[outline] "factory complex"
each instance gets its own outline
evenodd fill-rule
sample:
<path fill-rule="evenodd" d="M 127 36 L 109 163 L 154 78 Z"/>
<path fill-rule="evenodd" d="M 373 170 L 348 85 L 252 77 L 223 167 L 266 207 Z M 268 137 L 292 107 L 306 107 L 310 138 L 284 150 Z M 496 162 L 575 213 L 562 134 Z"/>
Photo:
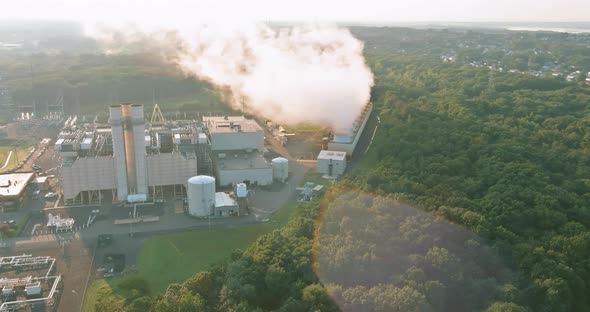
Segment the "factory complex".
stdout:
<path fill-rule="evenodd" d="M 109 121 L 99 122 L 96 117 L 93 122 L 79 124 L 75 116 L 66 121 L 55 142 L 55 150 L 59 153 L 60 164 L 59 177 L 62 188 L 61 194 L 65 205 L 96 204 L 109 199 L 116 203 L 137 203 L 158 200 L 168 196 L 186 200 L 185 210 L 191 215 L 201 217 L 214 215 L 218 216 L 239 215 L 247 199 L 249 186 L 269 186 L 275 182 L 285 182 L 289 175 L 289 159 L 281 157 L 266 159 L 265 131 L 256 121 L 242 116 L 203 116 L 197 120 L 165 121 L 156 105 L 150 122 L 146 122 L 143 105 L 127 103 L 109 106 Z M 322 150 L 317 159 L 317 171 L 319 175 L 336 178 L 344 174 L 346 166 L 346 157 L 352 155 L 372 108 L 369 103 L 347 133 L 334 133 L 327 144 L 328 150 Z M 216 192 L 216 186 L 231 192 Z"/>
<path fill-rule="evenodd" d="M 188 212 L 196 216 L 221 215 L 239 215 L 237 192 L 215 194 L 215 187 L 235 188 L 250 185 L 268 186 L 275 181 L 285 181 L 288 176 L 288 160 L 283 158 L 267 161 L 264 156 L 264 130 L 254 121 L 241 116 L 204 117 L 200 120 L 185 120 L 169 122 L 145 122 L 143 106 L 135 104 L 122 104 L 109 107 L 109 119 L 107 123 L 97 122 L 78 124 L 76 118 L 68 118 L 55 143 L 55 149 L 59 152 L 62 193 L 65 205 L 86 204 L 97 204 L 108 198 L 114 202 L 131 203 L 145 202 L 163 198 L 165 194 L 178 198 L 187 198 Z M 194 183 L 201 185 L 206 184 L 213 193 L 206 193 L 201 188 L 198 199 L 194 199 Z M 241 197 L 247 197 L 247 192 L 240 192 Z M 273 169 L 274 162 L 278 167 Z"/>

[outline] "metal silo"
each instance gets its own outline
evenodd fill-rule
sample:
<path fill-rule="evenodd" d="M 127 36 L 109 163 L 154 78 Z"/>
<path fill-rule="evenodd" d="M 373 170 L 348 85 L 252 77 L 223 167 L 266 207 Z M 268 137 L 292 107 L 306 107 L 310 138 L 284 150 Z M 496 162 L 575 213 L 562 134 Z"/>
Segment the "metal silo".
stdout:
<path fill-rule="evenodd" d="M 188 185 L 187 189 L 188 197 L 188 210 L 190 215 L 198 217 L 203 217 L 211 215 L 214 213 L 215 199 L 215 178 L 209 176 L 201 175 L 199 176 L 195 176 L 188 179 Z"/>
<path fill-rule="evenodd" d="M 283 182 L 288 178 L 289 169 L 288 166 L 288 159 L 282 157 L 278 157 L 273 159 L 272 160 L 272 165 L 273 179 L 276 180 Z"/>

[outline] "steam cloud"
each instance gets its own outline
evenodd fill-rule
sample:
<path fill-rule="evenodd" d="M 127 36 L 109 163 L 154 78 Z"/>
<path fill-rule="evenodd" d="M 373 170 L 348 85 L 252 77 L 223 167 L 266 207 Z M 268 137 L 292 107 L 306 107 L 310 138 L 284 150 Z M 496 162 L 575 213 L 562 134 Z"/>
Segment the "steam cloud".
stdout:
<path fill-rule="evenodd" d="M 363 44 L 346 29 L 328 26 L 315 25 L 274 29 L 261 24 L 238 29 L 223 29 L 203 26 L 191 32 L 172 31 L 142 32 L 138 30 L 121 32 L 102 32 L 101 38 L 112 53 L 114 47 L 139 46 L 158 52 L 165 60 L 178 66 L 186 73 L 208 81 L 231 92 L 230 104 L 235 108 L 286 124 L 305 122 L 329 125 L 337 131 L 346 131 L 368 101 L 373 83 L 373 76 L 363 57 Z"/>

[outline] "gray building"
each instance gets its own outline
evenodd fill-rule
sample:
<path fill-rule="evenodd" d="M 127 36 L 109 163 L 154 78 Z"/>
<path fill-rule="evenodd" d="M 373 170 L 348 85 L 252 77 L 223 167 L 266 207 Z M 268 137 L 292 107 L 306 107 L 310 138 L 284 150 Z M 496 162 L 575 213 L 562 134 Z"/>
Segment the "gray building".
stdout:
<path fill-rule="evenodd" d="M 215 153 L 215 157 L 218 182 L 220 186 L 229 186 L 235 184 L 244 182 L 255 183 L 259 185 L 269 185 L 273 183 L 272 165 L 258 152 L 234 151 L 219 151 Z"/>

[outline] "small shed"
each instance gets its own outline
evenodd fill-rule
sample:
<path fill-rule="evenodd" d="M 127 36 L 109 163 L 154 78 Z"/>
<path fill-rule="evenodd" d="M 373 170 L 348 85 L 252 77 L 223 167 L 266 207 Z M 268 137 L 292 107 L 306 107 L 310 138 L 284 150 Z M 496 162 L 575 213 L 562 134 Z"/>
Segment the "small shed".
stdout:
<path fill-rule="evenodd" d="M 217 192 L 215 195 L 215 216 L 224 216 L 239 215 L 239 209 L 238 204 L 235 199 L 228 194 L 224 192 Z"/>
<path fill-rule="evenodd" d="M 317 160 L 317 172 L 319 175 L 333 177 L 338 177 L 343 175 L 345 171 L 346 167 L 346 152 L 323 150 L 318 154 Z"/>

